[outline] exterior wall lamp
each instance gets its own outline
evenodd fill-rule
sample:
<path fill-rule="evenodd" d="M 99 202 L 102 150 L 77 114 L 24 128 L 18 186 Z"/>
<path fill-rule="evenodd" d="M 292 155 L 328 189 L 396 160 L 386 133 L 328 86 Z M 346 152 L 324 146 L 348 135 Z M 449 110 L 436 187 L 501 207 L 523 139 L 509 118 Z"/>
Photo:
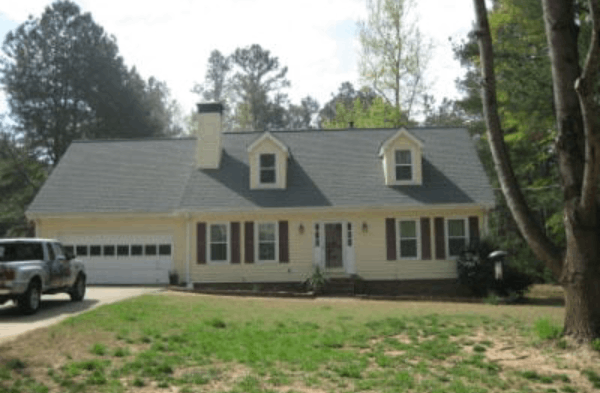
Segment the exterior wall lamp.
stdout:
<path fill-rule="evenodd" d="M 366 221 L 362 223 L 362 232 L 364 233 L 368 233 L 368 225 Z"/>
<path fill-rule="evenodd" d="M 303 224 L 301 223 L 298 228 L 299 233 L 302 234 L 303 234 L 305 229 Z"/>

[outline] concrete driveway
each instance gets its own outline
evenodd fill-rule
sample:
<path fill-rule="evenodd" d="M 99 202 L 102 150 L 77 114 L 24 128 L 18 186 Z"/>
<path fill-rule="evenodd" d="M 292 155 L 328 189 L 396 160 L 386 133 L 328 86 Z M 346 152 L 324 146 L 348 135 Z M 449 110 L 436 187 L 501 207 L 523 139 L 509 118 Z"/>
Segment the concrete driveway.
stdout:
<path fill-rule="evenodd" d="M 83 302 L 71 302 L 68 294 L 43 295 L 41 307 L 36 314 L 27 316 L 20 313 L 13 303 L 9 301 L 0 307 L 0 343 L 8 341 L 23 333 L 42 327 L 54 324 L 70 316 L 76 315 L 99 306 L 150 293 L 156 293 L 164 289 L 160 287 L 98 287 L 88 286 Z"/>

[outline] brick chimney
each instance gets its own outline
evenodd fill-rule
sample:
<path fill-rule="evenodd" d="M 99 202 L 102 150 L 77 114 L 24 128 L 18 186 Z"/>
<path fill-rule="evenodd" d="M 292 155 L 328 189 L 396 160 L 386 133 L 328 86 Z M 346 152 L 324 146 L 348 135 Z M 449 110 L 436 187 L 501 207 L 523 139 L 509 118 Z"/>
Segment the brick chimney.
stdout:
<path fill-rule="evenodd" d="M 196 158 L 197 168 L 202 169 L 219 169 L 222 153 L 222 117 L 223 107 L 221 103 L 204 103 L 197 104 L 198 112 L 197 116 L 198 126 L 196 133 L 197 141 Z"/>

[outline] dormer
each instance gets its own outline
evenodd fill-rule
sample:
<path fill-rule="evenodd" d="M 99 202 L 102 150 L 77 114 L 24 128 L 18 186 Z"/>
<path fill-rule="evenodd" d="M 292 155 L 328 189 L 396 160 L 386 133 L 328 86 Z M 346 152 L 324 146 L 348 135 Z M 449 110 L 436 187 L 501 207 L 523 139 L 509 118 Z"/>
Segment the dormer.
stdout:
<path fill-rule="evenodd" d="M 402 185 L 422 185 L 422 157 L 423 143 L 417 138 L 405 129 L 403 128 L 383 143 L 378 154 L 382 159 L 383 168 L 385 180 L 385 184 L 389 186 Z"/>
<path fill-rule="evenodd" d="M 285 189 L 287 185 L 287 163 L 289 155 L 289 148 L 268 132 L 266 132 L 248 147 L 250 174 L 250 189 Z"/>

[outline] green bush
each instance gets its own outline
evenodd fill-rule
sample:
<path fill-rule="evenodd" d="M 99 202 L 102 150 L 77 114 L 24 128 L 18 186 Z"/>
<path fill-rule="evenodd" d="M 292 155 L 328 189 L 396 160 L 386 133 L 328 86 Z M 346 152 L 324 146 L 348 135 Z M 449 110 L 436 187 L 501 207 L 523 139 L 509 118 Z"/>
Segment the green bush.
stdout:
<path fill-rule="evenodd" d="M 459 280 L 460 284 L 469 289 L 474 296 L 481 297 L 486 297 L 492 293 L 504 297 L 512 297 L 519 298 L 523 296 L 525 292 L 533 283 L 532 277 L 518 270 L 507 263 L 503 265 L 503 276 L 501 280 L 496 280 L 495 275 L 495 263 L 488 258 L 489 254 L 493 251 L 499 249 L 493 242 L 488 239 L 484 239 L 474 244 L 470 245 L 462 252 L 457 260 L 457 265 Z"/>

